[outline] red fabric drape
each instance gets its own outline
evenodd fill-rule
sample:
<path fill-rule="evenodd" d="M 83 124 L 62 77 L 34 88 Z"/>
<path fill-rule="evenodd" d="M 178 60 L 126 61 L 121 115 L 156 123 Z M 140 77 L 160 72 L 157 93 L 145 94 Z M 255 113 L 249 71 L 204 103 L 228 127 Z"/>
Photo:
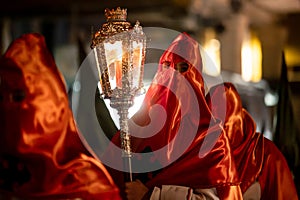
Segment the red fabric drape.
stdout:
<path fill-rule="evenodd" d="M 70 199 L 74 198 L 91 199 L 120 199 L 119 191 L 104 166 L 89 153 L 80 139 L 78 131 L 68 104 L 68 99 L 65 85 L 52 56 L 48 50 L 43 35 L 31 33 L 23 35 L 12 43 L 0 60 L 0 90 L 1 94 L 0 109 L 0 168 L 1 172 L 0 179 L 0 189 L 8 194 L 26 199 Z"/>
<path fill-rule="evenodd" d="M 269 140 L 263 137 L 261 133 L 256 132 L 256 126 L 254 121 L 250 115 L 242 106 L 242 102 L 236 89 L 232 83 L 225 83 L 212 87 L 206 98 L 214 116 L 218 118 L 224 111 L 226 108 L 226 116 L 223 124 L 224 126 L 225 132 L 229 139 L 241 183 L 242 192 L 246 191 L 250 185 L 256 181 L 260 182 L 262 199 L 282 200 L 285 199 L 298 199 L 292 176 L 285 159 L 282 154 L 274 144 Z M 222 102 L 226 102 L 226 107 L 220 106 Z"/>

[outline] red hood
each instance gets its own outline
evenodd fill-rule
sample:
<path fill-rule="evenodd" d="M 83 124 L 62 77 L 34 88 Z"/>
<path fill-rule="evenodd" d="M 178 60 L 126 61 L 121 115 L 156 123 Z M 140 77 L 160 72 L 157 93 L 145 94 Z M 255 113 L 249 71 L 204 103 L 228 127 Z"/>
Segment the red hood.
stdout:
<path fill-rule="evenodd" d="M 48 50 L 43 36 L 36 34 L 25 34 L 13 42 L 0 60 L 0 76 L 1 80 L 0 89 L 2 100 L 0 104 L 0 157 L 2 165 L 0 169 L 9 174 L 10 178 L 0 177 L 0 188 L 21 197 L 50 199 L 61 198 L 90 198 L 95 197 L 103 199 L 119 199 L 118 190 L 103 165 L 91 156 L 83 145 L 74 121 L 72 113 L 69 107 L 65 84 L 52 56 Z M 16 179 L 12 178 L 16 174 Z"/>
<path fill-rule="evenodd" d="M 204 86 L 202 75 L 202 63 L 200 51 L 198 43 L 187 34 L 185 33 L 179 35 L 161 57 L 157 72 L 153 81 L 146 95 L 140 110 L 132 117 L 132 121 L 141 127 L 130 127 L 131 138 L 132 148 L 134 152 L 143 152 L 147 149 L 151 149 L 154 155 L 147 160 L 143 160 L 141 166 L 149 165 L 157 163 L 164 168 L 155 176 L 149 180 L 146 184 L 149 188 L 168 184 L 175 185 L 182 185 L 194 188 L 206 188 L 217 187 L 219 195 L 221 199 L 230 199 L 234 193 L 238 200 L 241 196 L 239 189 L 239 181 L 228 140 L 219 123 L 213 117 L 205 99 Z M 189 66 L 188 70 L 181 74 L 173 69 L 177 63 L 183 61 L 187 62 Z M 170 64 L 170 69 L 163 69 L 161 65 L 167 60 Z M 119 133 L 112 140 L 119 145 Z M 150 132 L 156 129 L 158 129 L 156 135 Z"/>

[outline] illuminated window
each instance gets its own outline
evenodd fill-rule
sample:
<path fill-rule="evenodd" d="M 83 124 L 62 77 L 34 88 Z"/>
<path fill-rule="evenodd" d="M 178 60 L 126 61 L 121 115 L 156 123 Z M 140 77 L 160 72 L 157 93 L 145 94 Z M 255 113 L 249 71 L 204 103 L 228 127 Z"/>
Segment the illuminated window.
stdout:
<path fill-rule="evenodd" d="M 205 59 L 203 60 L 204 64 L 203 69 L 204 73 L 205 73 L 212 76 L 218 76 L 220 73 L 221 68 L 220 59 L 220 43 L 216 36 L 216 34 L 214 30 L 209 28 L 205 30 L 204 43 L 204 44 L 203 48 L 205 52 L 203 53 L 207 54 L 208 58 L 208 60 Z"/>
<path fill-rule="evenodd" d="M 256 82 L 260 81 L 262 76 L 262 55 L 261 44 L 259 40 L 255 34 L 251 33 L 249 33 L 245 38 L 243 42 L 242 49 L 242 77 L 245 81 L 249 81 Z"/>

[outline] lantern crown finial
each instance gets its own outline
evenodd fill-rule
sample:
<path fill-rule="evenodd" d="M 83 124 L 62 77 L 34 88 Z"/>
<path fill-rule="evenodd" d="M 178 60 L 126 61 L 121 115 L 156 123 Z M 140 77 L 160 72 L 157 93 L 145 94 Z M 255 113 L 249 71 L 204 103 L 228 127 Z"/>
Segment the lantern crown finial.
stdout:
<path fill-rule="evenodd" d="M 106 8 L 105 10 L 105 14 L 107 21 L 126 21 L 127 17 L 127 9 L 122 9 L 119 7 L 115 8 L 117 9 L 110 9 Z"/>

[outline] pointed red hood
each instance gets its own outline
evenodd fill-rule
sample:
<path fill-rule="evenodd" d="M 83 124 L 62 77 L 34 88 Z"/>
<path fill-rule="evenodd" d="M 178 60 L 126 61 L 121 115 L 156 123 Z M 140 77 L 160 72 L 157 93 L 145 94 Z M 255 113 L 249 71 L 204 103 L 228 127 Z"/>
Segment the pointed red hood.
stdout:
<path fill-rule="evenodd" d="M 1 96 L 0 107 L 0 161 L 1 165 L 0 188 L 22 198 L 39 199 L 74 198 L 80 198 L 89 199 L 93 198 L 106 199 L 120 199 L 117 188 L 104 167 L 100 162 L 93 158 L 83 145 L 74 121 L 72 113 L 69 107 L 65 84 L 51 54 L 48 50 L 43 36 L 39 34 L 25 34 L 13 42 L 0 60 L 0 92 Z"/>
<path fill-rule="evenodd" d="M 194 188 L 209 188 L 216 187 L 219 195 L 221 199 L 232 199 L 234 194 L 237 199 L 241 199 L 238 178 L 231 152 L 229 142 L 220 125 L 213 117 L 205 100 L 204 83 L 202 76 L 202 63 L 200 51 L 198 43 L 191 37 L 185 33 L 181 33 L 173 42 L 160 58 L 158 69 L 153 81 L 147 92 L 143 103 L 140 110 L 131 118 L 134 125 L 130 130 L 132 147 L 133 151 L 141 154 L 135 155 L 138 160 L 141 156 L 142 163 L 134 167 L 143 169 L 152 165 L 161 166 L 160 171 L 145 184 L 151 189 L 155 186 L 168 185 L 179 185 L 188 186 Z M 187 71 L 180 73 L 174 70 L 175 67 L 178 62 L 186 62 L 189 66 Z M 140 153 L 151 149 L 153 156 L 146 158 Z M 119 136 L 118 133 L 113 139 L 114 143 L 119 143 Z M 165 69 L 162 65 L 168 61 L 169 68 Z"/>

